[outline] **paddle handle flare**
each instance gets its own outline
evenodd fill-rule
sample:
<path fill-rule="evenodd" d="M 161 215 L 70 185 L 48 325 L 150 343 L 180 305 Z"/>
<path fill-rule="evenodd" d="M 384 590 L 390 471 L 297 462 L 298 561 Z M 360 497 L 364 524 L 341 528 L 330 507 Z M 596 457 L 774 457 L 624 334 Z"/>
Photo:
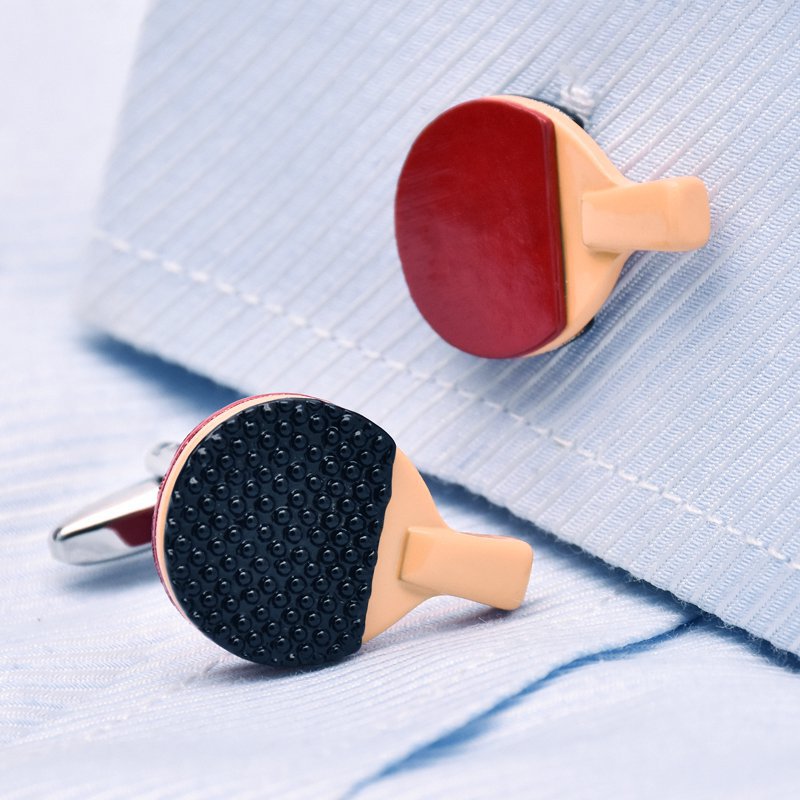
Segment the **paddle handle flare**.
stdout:
<path fill-rule="evenodd" d="M 592 250 L 615 253 L 627 253 L 635 250 L 688 251 L 702 246 L 707 242 L 710 232 L 710 212 L 707 191 L 702 181 L 695 177 L 677 177 L 642 183 L 628 182 L 606 189 L 586 192 L 582 198 L 582 235 L 584 244 Z"/>
<path fill-rule="evenodd" d="M 453 595 L 506 610 L 513 610 L 522 603 L 527 589 L 533 560 L 533 551 L 527 543 L 509 537 L 480 535 L 458 532 L 446 527 L 421 527 L 413 526 L 408 529 L 400 575 L 400 579 L 436 595 Z"/>

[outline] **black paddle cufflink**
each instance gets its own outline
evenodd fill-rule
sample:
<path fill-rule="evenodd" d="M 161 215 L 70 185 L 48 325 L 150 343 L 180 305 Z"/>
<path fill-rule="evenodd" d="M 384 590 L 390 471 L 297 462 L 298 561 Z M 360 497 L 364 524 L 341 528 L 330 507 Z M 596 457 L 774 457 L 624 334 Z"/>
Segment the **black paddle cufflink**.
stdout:
<path fill-rule="evenodd" d="M 152 479 L 85 510 L 53 533 L 50 547 L 55 558 L 77 565 L 114 559 L 151 548 L 166 592 L 180 613 L 219 646 L 247 660 L 279 666 L 325 664 L 350 655 L 425 600 L 439 594 L 451 594 L 511 611 L 523 601 L 532 565 L 531 546 L 513 538 L 457 533 L 444 523 L 420 474 L 385 430 L 359 414 L 308 396 L 281 394 L 246 398 L 221 410 L 197 426 L 177 449 L 164 447 L 150 456 L 150 467 L 164 478 Z"/>

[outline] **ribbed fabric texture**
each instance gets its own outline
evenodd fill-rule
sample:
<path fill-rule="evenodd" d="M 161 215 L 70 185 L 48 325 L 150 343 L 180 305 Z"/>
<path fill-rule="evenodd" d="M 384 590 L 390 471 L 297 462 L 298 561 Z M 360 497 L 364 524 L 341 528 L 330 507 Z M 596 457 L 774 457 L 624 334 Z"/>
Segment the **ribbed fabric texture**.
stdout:
<path fill-rule="evenodd" d="M 108 177 L 83 305 L 92 320 L 116 336 L 246 392 L 287 389 L 322 395 L 374 417 L 428 473 L 462 484 L 589 551 L 788 650 L 800 653 L 800 428 L 799 247 L 800 6 L 793 2 L 690 3 L 632 2 L 346 2 L 332 3 L 157 3 L 148 21 Z M 499 92 L 533 95 L 568 105 L 586 116 L 588 129 L 623 172 L 635 180 L 690 173 L 703 177 L 711 192 L 713 231 L 711 243 L 699 253 L 636 256 L 591 332 L 553 355 L 513 362 L 487 362 L 453 351 L 425 326 L 407 296 L 392 241 L 392 199 L 399 166 L 416 132 L 442 109 L 459 100 Z"/>
<path fill-rule="evenodd" d="M 502 705 L 495 712 L 415 754 L 358 793 L 359 800 L 416 800 L 422 787 L 446 787 L 450 797 L 487 798 L 502 796 L 559 800 L 564 797 L 637 799 L 642 797 L 733 798 L 792 798 L 797 793 L 796 718 L 798 676 L 739 646 L 735 636 L 702 622 L 634 647 L 586 658 L 559 670 Z M 771 719 L 770 746 L 765 748 L 762 722 Z"/>
<path fill-rule="evenodd" d="M 30 25 L 27 39 L 0 6 L 0 55 L 14 54 L 15 82 L 0 83 L 0 96 L 8 123 L 0 140 L 0 158 L 14 154 L 0 191 L 0 362 L 2 372 L 0 462 L 0 797 L 6 800 L 34 799 L 352 797 L 677 797 L 794 797 L 798 779 L 794 733 L 800 689 L 791 659 L 767 658 L 770 646 L 701 622 L 696 612 L 551 538 L 460 489 L 432 483 L 446 520 L 460 528 L 525 536 L 536 548 L 536 563 L 526 606 L 517 614 L 500 613 L 447 597 L 419 608 L 398 627 L 334 670 L 276 673 L 243 663 L 213 646 L 171 608 L 148 557 L 83 569 L 55 563 L 44 546 L 48 533 L 78 507 L 143 476 L 142 453 L 157 440 L 176 438 L 235 395 L 203 379 L 90 332 L 75 320 L 71 305 L 81 270 L 74 247 L 84 239 L 97 174 L 136 17 L 130 2 L 105 3 L 103 15 L 76 1 L 50 4 L 44 25 L 39 6 L 17 6 Z"/>

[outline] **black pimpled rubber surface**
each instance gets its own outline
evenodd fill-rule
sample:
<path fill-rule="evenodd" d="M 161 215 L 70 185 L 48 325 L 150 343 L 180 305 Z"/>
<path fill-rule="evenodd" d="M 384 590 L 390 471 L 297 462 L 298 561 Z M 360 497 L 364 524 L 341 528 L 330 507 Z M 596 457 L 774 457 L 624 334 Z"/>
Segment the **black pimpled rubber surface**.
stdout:
<path fill-rule="evenodd" d="M 386 432 L 360 415 L 312 398 L 273 399 L 239 412 L 212 430 L 192 452 L 177 478 L 168 508 L 165 531 L 166 575 L 182 608 L 193 622 L 216 643 L 244 659 L 281 666 L 321 664 L 343 658 L 360 648 L 384 515 L 390 499 L 395 444 Z"/>

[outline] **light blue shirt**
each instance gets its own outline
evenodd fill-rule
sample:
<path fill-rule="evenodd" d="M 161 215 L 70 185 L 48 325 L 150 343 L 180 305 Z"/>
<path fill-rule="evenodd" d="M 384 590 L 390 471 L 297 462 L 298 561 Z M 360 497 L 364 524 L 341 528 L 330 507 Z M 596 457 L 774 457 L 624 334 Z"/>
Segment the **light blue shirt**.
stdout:
<path fill-rule="evenodd" d="M 0 25 L 0 37 L 17 43 L 20 83 L 0 89 L 11 126 L 35 110 L 51 145 L 19 128 L 0 140 L 0 151 L 22 176 L 49 167 L 45 194 L 10 176 L 0 195 L 0 333 L 3 337 L 0 456 L 0 794 L 3 798 L 180 797 L 795 797 L 798 782 L 797 723 L 800 700 L 797 660 L 574 548 L 574 542 L 783 646 L 796 648 L 795 382 L 796 138 L 798 12 L 795 4 L 361 3 L 156 3 L 146 23 L 112 162 L 88 282 L 72 245 L 82 239 L 92 183 L 72 178 L 99 172 L 124 37 L 106 18 L 64 7 L 47 25 L 31 15 L 38 51 L 11 25 Z M 511 615 L 448 597 L 431 600 L 341 665 L 302 673 L 269 673 L 217 649 L 173 611 L 148 558 L 95 569 L 70 568 L 49 559 L 46 534 L 78 506 L 142 476 L 141 455 L 156 440 L 180 438 L 201 418 L 243 392 L 278 388 L 320 393 L 375 417 L 426 470 L 464 486 L 430 482 L 445 519 L 459 529 L 522 536 L 533 543 L 537 559 L 525 604 Z M 591 334 L 551 357 L 493 364 L 455 354 L 431 335 L 407 300 L 391 244 L 391 191 L 399 159 L 421 123 L 455 100 L 504 89 L 567 101 L 589 115 L 589 128 L 631 178 L 697 172 L 712 186 L 715 230 L 711 245 L 698 255 L 637 257 Z M 128 343 L 113 341 L 77 320 L 71 306 L 76 292 L 90 318 Z"/>
<path fill-rule="evenodd" d="M 383 424 L 426 472 L 454 481 L 619 567 L 789 651 L 800 652 L 800 336 L 799 204 L 800 10 L 796 3 L 623 3 L 435 2 L 379 3 L 351 0 L 334 4 L 246 4 L 235 14 L 209 3 L 188 14 L 180 4 L 160 3 L 149 18 L 107 181 L 84 306 L 87 317 L 116 336 L 247 393 L 278 389 L 309 392 L 357 408 Z M 409 299 L 396 256 L 392 224 L 393 191 L 402 159 L 422 124 L 460 99 L 503 92 L 537 96 L 574 108 L 617 166 L 634 180 L 692 173 L 704 179 L 711 193 L 711 243 L 695 253 L 636 255 L 590 333 L 552 355 L 495 363 L 462 354 L 435 337 Z"/>

